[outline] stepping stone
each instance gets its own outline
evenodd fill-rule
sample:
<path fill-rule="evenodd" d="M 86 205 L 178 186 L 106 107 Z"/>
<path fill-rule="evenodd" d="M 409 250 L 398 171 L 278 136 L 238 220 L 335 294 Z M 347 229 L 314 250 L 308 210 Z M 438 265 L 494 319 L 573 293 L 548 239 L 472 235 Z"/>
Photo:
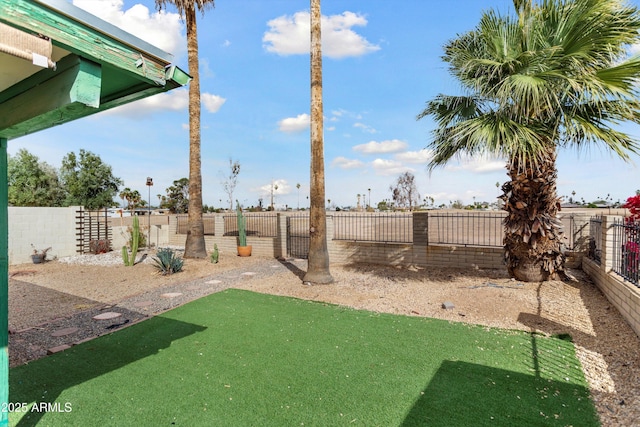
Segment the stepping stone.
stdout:
<path fill-rule="evenodd" d="M 107 320 L 116 318 L 122 316 L 122 314 L 121 313 L 113 312 L 106 312 L 92 317 L 95 320 Z"/>
<path fill-rule="evenodd" d="M 188 286 L 187 285 L 186 290 L 194 291 L 195 290 L 199 290 L 200 288 L 200 286 L 194 285 L 190 286 Z"/>
<path fill-rule="evenodd" d="M 452 302 L 446 301 L 442 304 L 442 308 L 447 310 L 451 310 L 455 308 L 454 304 Z"/>
<path fill-rule="evenodd" d="M 151 306 L 153 303 L 153 301 L 143 301 L 135 303 L 134 302 L 134 306 L 137 307 L 141 308 Z"/>
<path fill-rule="evenodd" d="M 250 277 L 255 275 L 258 273 L 252 272 L 245 272 L 241 274 L 241 276 L 248 277 Z"/>
<path fill-rule="evenodd" d="M 174 298 L 182 295 L 183 294 L 178 292 L 174 292 L 172 293 L 165 293 L 160 295 L 161 297 L 168 298 Z"/>
<path fill-rule="evenodd" d="M 47 354 L 49 355 L 57 353 L 65 350 L 70 348 L 70 346 L 65 344 L 59 346 L 53 347 L 47 350 Z"/>
<path fill-rule="evenodd" d="M 52 333 L 51 334 L 52 337 L 60 337 L 68 335 L 75 333 L 80 329 L 76 327 L 67 327 L 69 328 L 65 328 L 57 330 Z"/>
<path fill-rule="evenodd" d="M 204 283 L 211 284 L 218 284 L 223 282 L 220 280 L 211 280 Z"/>

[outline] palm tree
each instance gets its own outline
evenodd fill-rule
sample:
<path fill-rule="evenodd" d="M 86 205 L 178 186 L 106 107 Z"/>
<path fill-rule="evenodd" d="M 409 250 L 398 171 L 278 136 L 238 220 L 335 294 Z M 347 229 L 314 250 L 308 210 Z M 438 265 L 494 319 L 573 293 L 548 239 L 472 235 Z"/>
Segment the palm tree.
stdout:
<path fill-rule="evenodd" d="M 184 258 L 206 258 L 207 254 L 204 236 L 201 163 L 201 146 L 200 123 L 201 110 L 198 51 L 196 8 L 203 13 L 209 7 L 215 7 L 215 0 L 155 0 L 158 10 L 166 9 L 168 4 L 173 4 L 178 11 L 179 15 L 185 19 L 186 27 L 189 72 L 192 78 L 189 88 L 189 193 L 188 226 Z"/>
<path fill-rule="evenodd" d="M 587 145 L 602 144 L 625 160 L 640 149 L 635 138 L 612 128 L 623 121 L 637 122 L 640 118 L 637 84 L 640 76 L 640 58 L 627 56 L 628 46 L 639 41 L 640 17 L 638 10 L 622 0 L 540 0 L 513 0 L 516 14 L 501 15 L 492 10 L 485 12 L 476 28 L 447 42 L 443 59 L 468 93 L 463 96 L 437 95 L 417 117 L 432 116 L 438 125 L 428 146 L 435 152 L 429 169 L 445 164 L 455 155 L 490 155 L 506 158 L 509 181 L 502 185 L 504 208 L 508 214 L 504 222 L 507 269 L 512 276 L 523 281 L 549 280 L 564 269 L 563 228 L 557 216 L 561 203 L 556 191 L 557 173 L 555 163 L 557 149 L 567 147 L 583 148 Z"/>
<path fill-rule="evenodd" d="M 323 131 L 322 65 L 321 34 L 321 21 L 320 0 L 311 0 L 311 65 L 311 163 L 310 194 L 311 198 L 310 213 L 310 233 L 308 263 L 308 269 L 303 279 L 303 283 L 316 284 L 326 284 L 334 282 L 329 270 L 329 259 L 326 235 L 325 187 L 324 164 Z"/>

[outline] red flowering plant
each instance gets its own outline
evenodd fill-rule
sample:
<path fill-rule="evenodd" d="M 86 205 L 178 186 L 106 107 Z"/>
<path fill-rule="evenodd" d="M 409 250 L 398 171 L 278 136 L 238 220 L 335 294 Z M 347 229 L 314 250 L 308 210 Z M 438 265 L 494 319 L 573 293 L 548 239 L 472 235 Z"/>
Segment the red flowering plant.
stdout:
<path fill-rule="evenodd" d="M 640 258 L 640 195 L 638 192 L 635 196 L 629 197 L 623 207 L 629 209 L 630 215 L 625 218 L 625 227 L 626 241 L 623 246 L 622 271 L 631 277 L 637 278 L 639 270 Z"/>

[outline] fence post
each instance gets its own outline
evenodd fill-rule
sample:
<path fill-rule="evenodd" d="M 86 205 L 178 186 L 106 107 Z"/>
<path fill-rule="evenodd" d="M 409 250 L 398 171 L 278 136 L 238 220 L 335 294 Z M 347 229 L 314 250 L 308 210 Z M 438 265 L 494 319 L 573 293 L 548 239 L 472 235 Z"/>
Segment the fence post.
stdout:
<path fill-rule="evenodd" d="M 287 257 L 287 214 L 278 213 L 276 214 L 277 222 L 277 235 L 274 241 L 274 257 L 283 259 Z"/>
<path fill-rule="evenodd" d="M 211 248 L 213 251 L 213 244 L 217 244 L 220 248 L 222 245 L 223 237 L 225 232 L 224 217 L 225 213 L 214 213 L 214 230 L 213 243 Z"/>
<path fill-rule="evenodd" d="M 616 220 L 621 221 L 622 216 L 606 215 L 602 217 L 602 224 L 601 231 L 602 235 L 601 246 L 601 268 L 606 273 L 610 273 L 613 268 L 613 263 L 614 249 L 613 245 L 614 241 L 614 235 L 615 229 L 613 225 Z"/>
<path fill-rule="evenodd" d="M 413 232 L 412 264 L 426 265 L 427 249 L 429 243 L 428 234 L 428 228 L 429 212 L 412 212 L 413 222 L 413 227 L 412 234 Z"/>

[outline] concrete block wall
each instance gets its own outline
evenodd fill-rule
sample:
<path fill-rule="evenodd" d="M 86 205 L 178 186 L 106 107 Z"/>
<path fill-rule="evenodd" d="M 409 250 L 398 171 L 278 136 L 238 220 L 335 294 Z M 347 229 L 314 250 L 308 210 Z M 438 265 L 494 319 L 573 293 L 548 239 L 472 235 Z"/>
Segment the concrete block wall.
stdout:
<path fill-rule="evenodd" d="M 582 261 L 582 268 L 594 281 L 598 287 L 606 297 L 616 308 L 622 315 L 640 338 L 640 288 L 629 282 L 612 271 L 613 265 L 612 259 L 613 249 L 613 221 L 622 217 L 612 216 L 603 216 L 602 229 L 602 245 L 601 262 L 599 264 L 592 260 L 585 257 Z"/>
<path fill-rule="evenodd" d="M 8 207 L 8 226 L 9 230 L 8 255 L 10 265 L 25 263 L 31 263 L 31 255 L 33 251 L 32 244 L 38 249 L 52 248 L 47 255 L 48 260 L 55 257 L 71 256 L 76 254 L 76 213 L 82 207 L 76 206 L 62 208 L 42 207 Z"/>
<path fill-rule="evenodd" d="M 607 272 L 593 260 L 585 258 L 582 265 L 583 270 L 592 278 L 598 287 L 606 297 L 616 308 L 622 315 L 640 338 L 640 289 L 632 284 L 626 281 L 620 276 L 612 272 Z"/>
<path fill-rule="evenodd" d="M 505 269 L 503 248 L 482 247 L 447 246 L 443 245 L 431 245 L 426 248 L 426 258 L 425 265 L 432 267 L 462 268 L 485 269 Z"/>

